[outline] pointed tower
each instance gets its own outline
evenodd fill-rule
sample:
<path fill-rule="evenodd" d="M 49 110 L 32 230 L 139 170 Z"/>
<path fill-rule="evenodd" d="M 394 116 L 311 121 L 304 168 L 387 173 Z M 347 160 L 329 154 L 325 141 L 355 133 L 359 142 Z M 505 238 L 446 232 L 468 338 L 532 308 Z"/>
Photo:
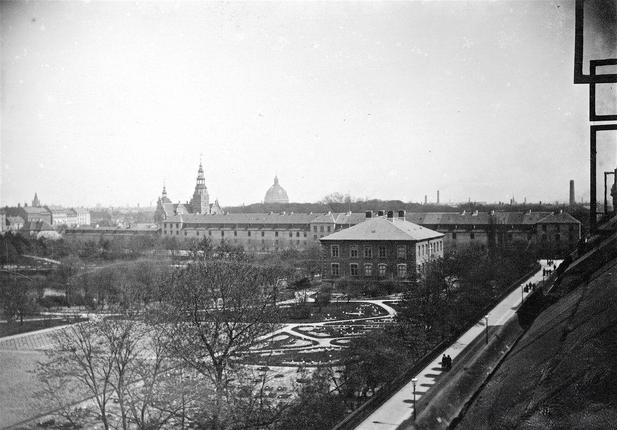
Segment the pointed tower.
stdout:
<path fill-rule="evenodd" d="M 161 202 L 164 203 L 172 203 L 171 201 L 168 197 L 165 184 L 163 186 L 162 194 L 160 198 Z"/>
<path fill-rule="evenodd" d="M 40 202 L 36 192 L 35 193 L 34 198 L 32 202 L 32 207 L 40 207 Z"/>
<path fill-rule="evenodd" d="M 195 188 L 193 196 L 190 202 L 191 209 L 192 213 L 199 214 L 209 214 L 209 197 L 205 181 L 204 173 L 201 161 L 200 160 L 197 179 Z"/>

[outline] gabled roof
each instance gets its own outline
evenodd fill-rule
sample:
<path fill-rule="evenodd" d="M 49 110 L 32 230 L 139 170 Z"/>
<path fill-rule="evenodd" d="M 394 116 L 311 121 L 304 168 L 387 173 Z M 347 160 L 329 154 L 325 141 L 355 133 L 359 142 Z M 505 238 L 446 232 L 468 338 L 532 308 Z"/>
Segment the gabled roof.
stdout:
<path fill-rule="evenodd" d="M 570 224 L 574 223 L 576 224 L 580 224 L 580 221 L 579 221 L 571 215 L 566 212 L 560 212 L 558 213 L 551 214 L 539 220 L 538 223 L 565 224 Z"/>
<path fill-rule="evenodd" d="M 44 208 L 39 207 L 25 206 L 21 208 L 23 209 L 25 213 L 32 214 L 49 214 L 48 210 Z"/>
<path fill-rule="evenodd" d="M 548 212 L 533 212 L 495 212 L 495 221 L 497 224 L 524 225 L 532 225 L 537 223 L 541 219 L 551 214 Z"/>
<path fill-rule="evenodd" d="M 443 234 L 426 228 L 408 221 L 395 218 L 391 219 L 387 219 L 382 217 L 376 217 L 367 220 L 351 227 L 321 238 L 320 241 L 419 241 L 443 237 Z"/>
<path fill-rule="evenodd" d="M 482 225 L 489 224 L 489 214 L 486 212 L 467 212 L 463 213 L 455 212 L 418 212 L 416 213 L 408 213 L 405 215 L 405 219 L 413 223 L 429 225 Z"/>
<path fill-rule="evenodd" d="M 212 215 L 192 214 L 183 214 L 170 217 L 164 222 L 182 222 L 185 224 L 308 224 L 320 214 L 292 213 L 287 214 L 275 213 L 234 213 L 232 214 L 216 214 Z"/>

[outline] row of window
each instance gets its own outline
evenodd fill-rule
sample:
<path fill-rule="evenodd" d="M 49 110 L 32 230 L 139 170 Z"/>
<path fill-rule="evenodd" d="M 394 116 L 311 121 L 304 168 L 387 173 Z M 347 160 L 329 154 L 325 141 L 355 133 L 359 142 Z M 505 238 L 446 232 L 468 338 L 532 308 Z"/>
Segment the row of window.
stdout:
<path fill-rule="evenodd" d="M 349 258 L 359 258 L 359 248 L 356 244 L 349 247 Z M 373 258 L 373 246 L 364 246 L 363 252 L 364 258 L 369 259 Z M 331 245 L 331 257 L 338 258 L 340 255 L 340 249 L 339 245 Z M 397 254 L 398 258 L 405 258 L 406 254 L 405 246 L 399 246 L 397 249 Z M 385 258 L 387 254 L 385 246 L 378 246 L 378 254 L 379 258 Z"/>
<path fill-rule="evenodd" d="M 318 226 L 314 225 L 313 228 L 313 232 L 318 232 Z M 319 230 L 320 232 L 324 232 L 324 226 L 319 226 Z M 331 226 L 326 226 L 327 232 L 331 232 Z"/>
<path fill-rule="evenodd" d="M 223 229 L 220 233 L 221 237 L 225 237 L 225 232 Z M 298 238 L 301 237 L 299 230 L 294 236 Z M 211 236 L 213 235 L 213 231 L 208 229 L 208 235 Z M 236 237 L 238 236 L 238 232 L 234 230 L 233 232 L 233 236 Z M 252 236 L 251 231 L 247 231 L 247 236 L 250 237 Z M 261 230 L 261 237 L 265 237 L 265 232 Z M 293 232 L 289 232 L 288 235 L 291 238 L 293 238 Z M 303 237 L 307 238 L 307 233 L 303 231 Z M 195 232 L 198 237 L 200 235 L 200 231 L 198 230 Z M 275 237 L 279 237 L 279 232 L 275 232 Z M 167 234 L 167 230 L 163 230 L 163 234 Z M 169 234 L 173 234 L 173 230 L 170 230 Z M 176 235 L 178 235 L 180 231 L 176 231 Z M 184 233 L 185 237 L 187 234 L 187 230 Z"/>
<path fill-rule="evenodd" d="M 397 276 L 400 278 L 405 278 L 407 275 L 407 264 L 397 264 Z M 349 272 L 350 276 L 360 276 L 360 268 L 358 263 L 350 263 L 349 268 Z M 387 264 L 378 264 L 377 267 L 378 271 L 377 273 L 379 277 L 386 277 L 388 273 L 388 268 Z M 331 274 L 333 277 L 337 277 L 341 275 L 340 271 L 340 267 L 339 263 L 331 263 Z M 369 263 L 364 264 L 364 277 L 373 277 L 373 265 Z"/>

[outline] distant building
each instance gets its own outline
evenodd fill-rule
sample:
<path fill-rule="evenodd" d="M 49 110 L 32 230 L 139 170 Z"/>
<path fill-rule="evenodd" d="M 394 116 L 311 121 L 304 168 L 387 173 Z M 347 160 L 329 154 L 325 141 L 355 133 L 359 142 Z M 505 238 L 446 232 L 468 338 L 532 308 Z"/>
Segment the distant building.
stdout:
<path fill-rule="evenodd" d="M 213 215 L 181 214 L 170 217 L 163 221 L 161 231 L 162 237 L 173 238 L 180 240 L 209 238 L 215 246 L 224 241 L 236 246 L 241 246 L 248 250 L 255 251 L 273 251 L 287 249 L 304 249 L 318 243 L 309 236 L 311 223 L 320 214 L 268 213 L 245 213 L 243 214 L 217 214 Z"/>
<path fill-rule="evenodd" d="M 47 206 L 43 207 L 51 214 L 51 225 L 53 226 L 68 225 L 68 217 L 67 210 L 63 208 L 55 206 Z"/>
<path fill-rule="evenodd" d="M 154 221 L 159 224 L 163 221 L 175 215 L 193 214 L 204 215 L 209 215 L 222 214 L 223 211 L 216 199 L 214 203 L 210 203 L 208 190 L 205 184 L 205 178 L 202 164 L 200 161 L 196 184 L 191 201 L 183 204 L 179 202 L 174 204 L 168 197 L 166 187 L 163 186 L 162 194 L 157 201 L 157 205 L 154 216 Z"/>
<path fill-rule="evenodd" d="M 137 225 L 128 228 L 116 227 L 100 227 L 84 226 L 67 228 L 64 233 L 65 237 L 75 239 L 81 241 L 93 241 L 98 242 L 99 240 L 106 239 L 124 238 L 126 239 L 142 237 L 147 238 L 155 238 L 159 236 L 158 227 L 155 225 Z"/>
<path fill-rule="evenodd" d="M 265 204 L 281 203 L 279 204 L 289 203 L 289 199 L 287 193 L 284 188 L 280 186 L 279 181 L 277 176 L 275 176 L 273 185 L 268 189 L 265 195 L 264 202 Z"/>
<path fill-rule="evenodd" d="M 17 211 L 18 216 L 22 217 L 24 219 L 24 223 L 29 223 L 33 222 L 42 221 L 48 224 L 52 224 L 52 216 L 50 212 L 46 209 L 41 207 L 31 207 L 25 206 L 23 207 L 19 207 Z"/>
<path fill-rule="evenodd" d="M 16 232 L 22 229 L 24 225 L 24 219 L 18 216 L 7 216 L 6 219 L 7 227 L 8 231 L 15 232 Z"/>
<path fill-rule="evenodd" d="M 32 207 L 40 207 L 41 205 L 38 197 L 36 191 L 32 202 Z"/>
<path fill-rule="evenodd" d="M 24 223 L 24 225 L 20 231 L 21 233 L 37 238 L 45 238 L 55 240 L 60 238 L 61 236 L 48 222 L 44 221 L 29 221 Z"/>
<path fill-rule="evenodd" d="M 4 234 L 7 230 L 8 232 L 8 224 L 6 215 L 4 212 L 0 212 L 0 234 Z"/>
<path fill-rule="evenodd" d="M 335 279 L 341 277 L 348 277 L 366 280 L 393 279 L 405 280 L 432 259 L 443 257 L 444 245 L 443 234 L 410 222 L 405 219 L 405 211 L 400 211 L 395 215 L 393 211 L 388 211 L 386 216 L 373 217 L 369 210 L 364 221 L 352 227 L 341 230 L 320 239 L 322 247 L 322 275 L 324 279 Z"/>

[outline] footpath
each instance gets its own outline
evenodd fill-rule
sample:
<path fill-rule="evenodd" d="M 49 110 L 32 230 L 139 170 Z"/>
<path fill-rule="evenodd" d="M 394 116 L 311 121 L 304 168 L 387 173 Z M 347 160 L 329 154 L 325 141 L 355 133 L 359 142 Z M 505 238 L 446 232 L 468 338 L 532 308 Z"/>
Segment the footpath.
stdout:
<path fill-rule="evenodd" d="M 518 337 L 515 330 L 517 325 L 505 324 L 516 316 L 516 311 L 526 296 L 532 293 L 523 291 L 522 286 L 528 282 L 539 283 L 543 278 L 543 270 L 549 267 L 546 260 L 540 260 L 541 269 L 517 287 L 487 314 L 487 319 L 483 318 L 451 344 L 443 353 L 451 357 L 453 364 L 450 370 L 443 369 L 441 365 L 441 356 L 437 357 L 414 377 L 416 380 L 414 397 L 414 385 L 411 380 L 355 428 L 361 430 L 432 428 L 447 428 L 450 422 L 456 418 L 467 402 L 466 393 L 471 396 L 484 379 L 481 374 L 490 373 L 499 360 L 508 350 L 510 341 L 514 342 Z M 447 396 L 447 401 L 436 401 L 440 397 Z M 477 363 L 469 369 L 465 366 L 470 363 Z M 414 403 L 417 410 L 414 421 Z M 487 358 L 483 361 L 477 359 L 481 356 Z M 448 377 L 443 377 L 445 372 L 449 373 Z M 554 261 L 558 266 L 560 261 Z"/>

